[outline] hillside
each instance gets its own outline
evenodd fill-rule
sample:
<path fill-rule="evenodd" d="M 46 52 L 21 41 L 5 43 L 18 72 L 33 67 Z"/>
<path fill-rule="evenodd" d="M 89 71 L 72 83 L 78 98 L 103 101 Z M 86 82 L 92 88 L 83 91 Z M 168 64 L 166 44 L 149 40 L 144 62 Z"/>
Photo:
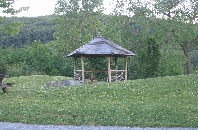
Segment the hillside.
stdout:
<path fill-rule="evenodd" d="M 53 20 L 52 22 L 52 16 L 41 16 L 39 17 L 4 17 L 3 21 L 0 25 L 1 26 L 5 26 L 7 23 L 20 21 L 24 22 L 24 23 L 20 29 L 20 32 L 17 34 L 13 36 L 6 34 L 1 32 L 0 35 L 0 47 L 7 47 L 12 45 L 12 44 L 16 47 L 20 47 L 24 45 L 32 43 L 35 40 L 40 41 L 44 44 L 52 40 L 53 40 L 53 33 L 55 32 Z"/>
<path fill-rule="evenodd" d="M 50 76 L 43 76 L 25 76 L 9 78 L 4 81 L 7 82 L 13 82 L 15 83 L 14 87 L 9 88 L 9 93 L 4 94 L 0 91 L 0 98 L 5 100 L 0 100 L 0 108 L 1 112 L 0 121 L 7 122 L 18 122 L 30 124 L 42 124 L 65 125 L 88 125 L 111 126 L 128 126 L 132 127 L 136 126 L 141 127 L 198 127 L 197 121 L 198 117 L 198 104 L 197 100 L 198 90 L 198 75 L 185 75 L 161 77 L 148 79 L 131 80 L 126 82 L 109 83 L 95 84 L 79 86 L 72 86 L 57 88 L 44 88 L 43 83 L 51 81 L 59 81 L 69 78 L 57 76 L 52 77 Z"/>

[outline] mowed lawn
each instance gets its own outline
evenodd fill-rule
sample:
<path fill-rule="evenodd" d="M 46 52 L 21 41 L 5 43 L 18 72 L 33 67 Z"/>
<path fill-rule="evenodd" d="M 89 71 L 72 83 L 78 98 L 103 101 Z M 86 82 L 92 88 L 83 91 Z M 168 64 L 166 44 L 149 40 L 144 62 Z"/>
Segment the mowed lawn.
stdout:
<path fill-rule="evenodd" d="M 136 126 L 141 127 L 198 127 L 198 75 L 194 74 L 195 75 L 184 75 L 144 79 L 132 80 L 125 82 L 93 84 L 78 86 L 68 86 L 56 88 L 44 88 L 43 83 L 51 81 L 60 81 L 72 78 L 57 76 L 46 76 L 42 75 L 38 76 L 26 76 L 7 78 L 5 82 L 15 83 L 12 88 L 8 88 L 9 93 L 4 93 L 0 90 L 0 121 L 5 122 L 18 122 L 30 124 L 36 124 L 69 125 L 90 125 L 113 126 L 127 126 L 132 127 Z"/>

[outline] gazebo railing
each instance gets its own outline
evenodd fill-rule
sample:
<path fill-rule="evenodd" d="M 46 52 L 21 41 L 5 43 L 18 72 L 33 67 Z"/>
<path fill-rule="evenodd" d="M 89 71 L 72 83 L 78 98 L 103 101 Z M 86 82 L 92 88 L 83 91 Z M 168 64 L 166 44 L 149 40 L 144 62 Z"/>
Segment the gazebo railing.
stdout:
<path fill-rule="evenodd" d="M 74 73 L 74 80 L 76 80 L 81 81 L 82 79 L 82 70 L 76 70 Z"/>
<path fill-rule="evenodd" d="M 111 76 L 111 81 L 113 82 L 116 81 L 114 82 L 118 81 L 122 81 L 125 80 L 125 76 L 126 70 L 111 70 L 112 75 Z M 86 83 L 88 83 L 88 80 L 92 80 L 91 81 L 99 79 L 99 77 L 97 78 L 94 77 L 93 79 L 89 78 L 91 77 L 87 78 L 86 74 L 96 72 L 104 73 L 108 73 L 108 71 L 84 71 L 85 75 L 86 79 L 85 77 Z M 82 80 L 82 70 L 76 70 L 75 73 L 74 79 L 80 81 Z M 109 79 L 108 77 L 106 78 L 107 80 L 108 83 L 108 79 Z M 114 74 L 116 75 L 113 75 Z"/>
<path fill-rule="evenodd" d="M 125 75 L 123 75 L 127 72 L 124 70 L 111 70 L 112 75 L 113 73 L 112 72 L 116 73 L 115 74 L 114 76 L 111 76 L 111 81 L 116 81 L 114 82 L 121 81 L 125 80 Z"/>

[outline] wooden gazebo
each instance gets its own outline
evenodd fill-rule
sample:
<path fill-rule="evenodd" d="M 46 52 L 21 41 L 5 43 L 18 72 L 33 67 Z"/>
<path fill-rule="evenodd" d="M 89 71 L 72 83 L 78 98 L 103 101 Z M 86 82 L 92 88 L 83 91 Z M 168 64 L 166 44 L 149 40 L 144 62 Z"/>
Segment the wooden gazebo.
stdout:
<path fill-rule="evenodd" d="M 91 77 L 90 79 L 92 84 L 94 79 L 93 73 L 96 72 L 105 72 L 103 71 L 94 71 L 93 68 L 92 63 L 92 59 L 91 61 L 91 70 L 87 71 L 84 68 L 84 63 L 83 59 L 86 58 L 93 59 L 91 58 L 107 58 L 108 60 L 108 71 L 104 71 L 108 73 L 108 82 L 111 82 L 112 80 L 112 72 L 115 72 L 115 76 L 114 77 L 115 81 L 117 81 L 117 72 L 124 72 L 124 80 L 127 80 L 127 56 L 134 56 L 135 54 L 128 50 L 106 39 L 101 36 L 97 36 L 86 44 L 77 49 L 66 56 L 67 57 L 74 57 L 74 77 L 75 81 L 77 78 L 77 72 L 81 72 L 81 78 L 78 80 L 82 80 L 83 84 L 87 79 L 85 79 L 85 72 L 89 72 L 91 73 Z M 118 57 L 123 57 L 125 60 L 125 69 L 121 70 L 117 70 L 118 66 L 117 65 L 117 61 Z M 77 58 L 81 58 L 81 62 L 82 70 L 77 70 L 76 64 Z M 111 60 L 114 56 L 115 58 L 115 70 L 111 70 Z"/>

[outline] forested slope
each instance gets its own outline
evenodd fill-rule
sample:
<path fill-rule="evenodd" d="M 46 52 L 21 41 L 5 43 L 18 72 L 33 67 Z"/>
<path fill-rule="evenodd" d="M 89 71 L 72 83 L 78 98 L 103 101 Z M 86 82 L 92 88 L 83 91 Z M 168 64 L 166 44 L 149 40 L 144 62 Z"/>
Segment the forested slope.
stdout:
<path fill-rule="evenodd" d="M 55 31 L 54 24 L 52 20 L 52 16 L 42 16 L 38 17 L 4 17 L 3 21 L 4 22 L 0 23 L 1 26 L 5 26 L 8 23 L 12 22 L 16 22 L 20 21 L 24 23 L 23 24 L 20 29 L 20 32 L 17 34 L 13 36 L 6 34 L 3 32 L 0 33 L 0 47 L 4 48 L 13 45 L 16 47 L 21 47 L 28 44 L 32 43 L 34 40 L 41 41 L 41 43 L 45 44 L 46 43 L 53 40 L 53 34 Z"/>

